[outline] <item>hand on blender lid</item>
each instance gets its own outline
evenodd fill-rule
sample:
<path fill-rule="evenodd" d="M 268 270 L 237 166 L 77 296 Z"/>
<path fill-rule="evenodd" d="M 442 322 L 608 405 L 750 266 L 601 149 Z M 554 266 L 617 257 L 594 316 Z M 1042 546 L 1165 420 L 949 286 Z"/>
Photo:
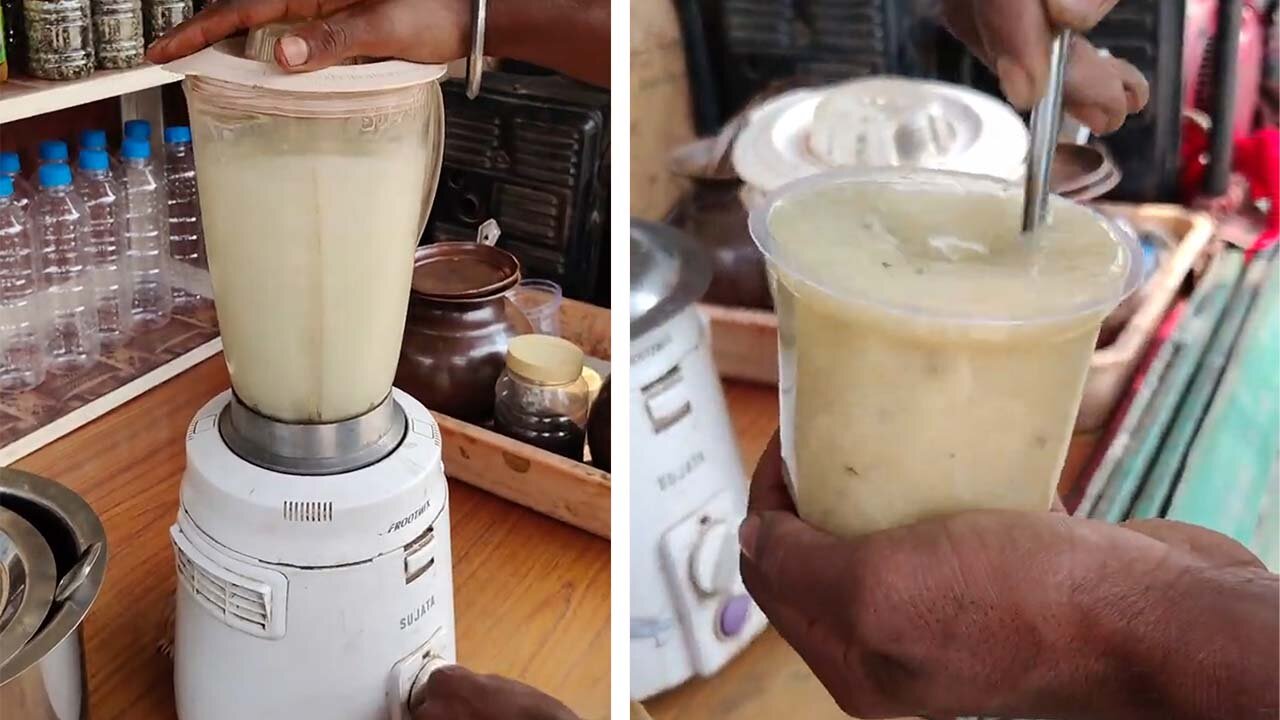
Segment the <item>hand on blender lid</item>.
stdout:
<path fill-rule="evenodd" d="M 153 43 L 146 53 L 149 61 L 159 64 L 171 62 L 246 30 L 269 24 L 294 21 L 299 23 L 275 42 L 274 59 L 285 71 L 316 71 L 360 57 L 391 58 L 427 64 L 447 63 L 467 56 L 472 47 L 473 0 L 224 0 L 207 7 Z M 483 45 L 484 55 L 541 65 L 595 85 L 609 85 L 609 0 L 570 0 L 559 3 L 487 3 Z M 573 44 L 561 41 L 565 36 L 577 39 Z"/>

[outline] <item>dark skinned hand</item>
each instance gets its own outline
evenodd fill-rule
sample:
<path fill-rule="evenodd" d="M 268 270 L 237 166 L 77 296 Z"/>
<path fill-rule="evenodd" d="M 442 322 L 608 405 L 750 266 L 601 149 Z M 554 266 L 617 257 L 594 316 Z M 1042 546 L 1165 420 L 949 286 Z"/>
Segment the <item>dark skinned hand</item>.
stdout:
<path fill-rule="evenodd" d="M 1011 104 L 1022 110 L 1029 110 L 1044 94 L 1047 83 L 1051 45 L 1055 35 L 1064 28 L 1083 33 L 1089 31 L 1116 5 L 1118 0 L 943 0 L 943 19 L 950 31 L 999 77 L 1002 90 Z M 1064 97 L 1065 110 L 1098 134 L 1108 134 L 1120 128 L 1127 116 L 1141 110 L 1149 99 L 1149 87 L 1145 78 L 1134 66 L 1120 59 L 1103 55 L 1078 33 L 1071 46 Z"/>
<path fill-rule="evenodd" d="M 531 687 L 499 676 L 475 674 L 459 666 L 449 666 L 433 672 L 428 678 L 425 691 L 417 697 L 411 711 L 414 720 L 578 720 L 577 716 L 561 703 Z"/>
<path fill-rule="evenodd" d="M 160 64 L 183 57 L 245 30 L 272 22 L 305 20 L 277 43 L 274 56 L 281 68 L 291 71 L 313 71 L 357 57 L 394 58 L 423 63 L 445 63 L 465 57 L 471 48 L 472 0 L 221 0 L 205 8 L 154 43 L 147 51 L 148 60 Z M 485 45 L 486 55 L 539 64 L 603 87 L 609 83 L 609 0 L 488 0 Z"/>
<path fill-rule="evenodd" d="M 753 476 L 749 515 L 741 528 L 742 574 L 748 590 L 781 635 L 797 651 L 844 711 L 859 718 L 980 716 L 1112 719 L 1171 718 L 1276 718 L 1277 637 L 1280 632 L 1280 585 L 1252 554 L 1232 540 L 1202 528 L 1161 520 L 1118 525 L 1073 518 L 1063 513 L 971 512 L 930 520 L 849 540 L 827 535 L 798 518 L 785 484 L 776 435 Z"/>

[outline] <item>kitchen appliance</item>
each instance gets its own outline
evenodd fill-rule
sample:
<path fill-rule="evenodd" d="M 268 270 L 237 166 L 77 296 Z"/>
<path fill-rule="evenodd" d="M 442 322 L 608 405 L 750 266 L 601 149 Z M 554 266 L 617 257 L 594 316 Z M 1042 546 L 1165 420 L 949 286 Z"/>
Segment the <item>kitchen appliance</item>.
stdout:
<path fill-rule="evenodd" d="M 414 251 L 436 186 L 443 139 L 443 110 L 438 82 L 445 68 L 390 61 L 344 66 L 303 74 L 284 74 L 266 57 L 245 58 L 242 40 L 229 40 L 168 66 L 182 75 L 190 113 L 209 263 L 232 388 L 209 401 L 189 423 L 178 519 L 171 530 L 178 580 L 175 644 L 175 696 L 180 720 L 305 717 L 314 720 L 379 720 L 408 718 L 408 700 L 434 669 L 455 661 L 448 492 L 441 462 L 441 432 L 425 407 L 392 385 L 408 303 Z"/>
<path fill-rule="evenodd" d="M 640 701 L 698 676 L 711 676 L 741 651 L 765 628 L 766 620 L 745 591 L 738 570 L 737 529 L 746 512 L 747 479 L 731 427 L 724 395 L 711 357 L 708 326 L 693 306 L 710 282 L 709 262 L 693 242 L 668 227 L 633 219 L 631 233 L 631 385 L 630 389 L 631 489 L 631 696 Z"/>
<path fill-rule="evenodd" d="M 83 499 L 59 483 L 20 471 L 0 468 L 0 716 L 25 720 L 80 720 L 88 717 L 88 703 L 81 624 L 102 587 L 108 554 L 105 531 L 98 517 Z"/>
<path fill-rule="evenodd" d="M 424 242 L 474 240 L 479 224 L 495 218 L 503 231 L 498 246 L 519 258 L 525 277 L 550 280 L 560 285 L 566 297 L 608 306 L 609 290 L 608 221 L 609 216 L 608 169 L 610 121 L 608 92 L 552 74 L 508 70 L 486 73 L 483 89 L 475 99 L 466 98 L 464 83 L 455 80 L 443 83 L 447 121 L 442 182 Z"/>

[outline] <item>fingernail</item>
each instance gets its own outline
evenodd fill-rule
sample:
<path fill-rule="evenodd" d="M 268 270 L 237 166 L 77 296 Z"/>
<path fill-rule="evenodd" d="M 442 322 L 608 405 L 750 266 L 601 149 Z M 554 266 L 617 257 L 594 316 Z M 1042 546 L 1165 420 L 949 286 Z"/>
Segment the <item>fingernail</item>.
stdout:
<path fill-rule="evenodd" d="M 1017 107 L 1025 109 L 1029 108 L 1035 104 L 1033 84 L 1030 76 L 1020 64 L 1008 57 L 1001 57 L 996 64 L 996 68 L 1001 87 L 1009 102 Z"/>
<path fill-rule="evenodd" d="M 755 547 L 760 525 L 760 519 L 756 516 L 752 515 L 747 517 L 740 526 L 739 531 L 739 541 L 741 552 L 749 559 L 754 559 Z"/>
<path fill-rule="evenodd" d="M 306 63 L 309 55 L 309 49 L 307 43 L 301 38 L 294 36 L 286 36 L 279 40 L 281 52 L 285 61 L 288 66 L 293 67 L 299 66 Z"/>
<path fill-rule="evenodd" d="M 1111 123 L 1111 118 L 1106 112 L 1099 108 L 1093 107 L 1086 107 L 1077 111 L 1076 118 L 1092 130 L 1095 134 L 1102 135 L 1108 134 L 1108 129 Z"/>

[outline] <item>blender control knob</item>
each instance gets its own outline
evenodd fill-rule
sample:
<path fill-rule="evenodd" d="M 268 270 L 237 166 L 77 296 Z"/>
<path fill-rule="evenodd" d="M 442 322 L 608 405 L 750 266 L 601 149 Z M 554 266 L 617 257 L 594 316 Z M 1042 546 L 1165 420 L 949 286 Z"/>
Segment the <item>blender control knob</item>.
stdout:
<path fill-rule="evenodd" d="M 414 678 L 409 695 L 409 707 L 414 708 L 420 703 L 426 690 L 429 677 L 434 672 L 451 664 L 437 656 L 432 655 L 426 659 L 425 663 Z"/>
<path fill-rule="evenodd" d="M 738 572 L 738 549 L 733 530 L 726 521 L 713 521 L 706 525 L 694 545 L 690 561 L 690 577 L 697 590 L 705 595 L 717 595 L 727 593 L 733 589 Z"/>
<path fill-rule="evenodd" d="M 717 630 L 720 637 L 726 639 L 731 639 L 739 635 L 746 627 L 750 619 L 753 607 L 753 603 L 747 595 L 738 594 L 729 598 L 721 608 L 717 622 Z"/>

